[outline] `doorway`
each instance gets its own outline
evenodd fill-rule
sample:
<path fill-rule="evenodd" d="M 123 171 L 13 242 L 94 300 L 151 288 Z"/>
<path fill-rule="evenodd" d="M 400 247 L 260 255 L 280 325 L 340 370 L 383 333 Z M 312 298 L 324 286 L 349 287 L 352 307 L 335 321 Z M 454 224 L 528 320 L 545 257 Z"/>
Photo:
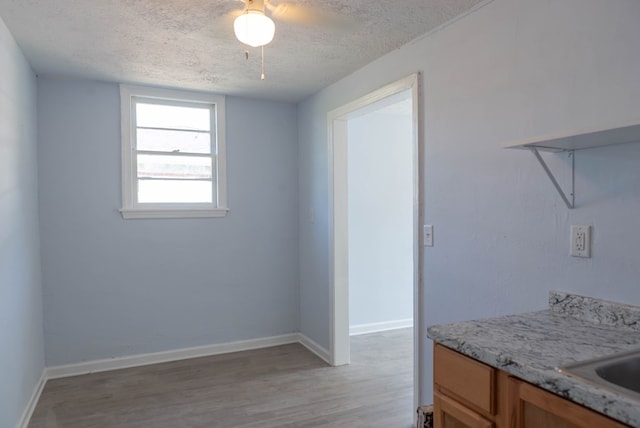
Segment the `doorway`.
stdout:
<path fill-rule="evenodd" d="M 413 273 L 412 186 L 411 93 L 407 89 L 364 108 L 361 115 L 348 119 L 347 153 L 348 229 L 348 266 L 349 316 L 350 336 L 413 327 Z"/>
<path fill-rule="evenodd" d="M 353 235 L 350 230 L 349 208 L 350 204 L 349 187 L 350 148 L 349 139 L 353 134 L 354 124 L 366 115 L 383 110 L 404 109 L 409 116 L 408 145 L 408 158 L 403 166 L 408 172 L 406 184 L 410 185 L 408 207 L 409 213 L 405 213 L 404 222 L 408 221 L 407 232 L 410 236 L 406 256 L 411 259 L 408 264 L 410 271 L 409 275 L 412 312 L 413 342 L 414 410 L 419 404 L 419 384 L 421 370 L 419 341 L 421 320 L 420 306 L 421 290 L 420 281 L 421 261 L 419 225 L 421 212 L 420 207 L 420 186 L 419 167 L 420 161 L 418 108 L 419 104 L 418 75 L 415 74 L 384 87 L 329 113 L 328 117 L 329 135 L 330 246 L 331 294 L 330 358 L 333 365 L 349 364 L 350 358 L 350 333 L 349 294 L 350 289 L 349 260 L 349 237 Z M 388 208 L 387 201 L 380 199 L 378 203 L 380 212 Z M 388 140 L 386 146 L 388 151 L 393 150 L 393 139 Z M 387 162 L 379 168 L 387 167 Z M 351 156 L 356 153 L 351 149 Z"/>

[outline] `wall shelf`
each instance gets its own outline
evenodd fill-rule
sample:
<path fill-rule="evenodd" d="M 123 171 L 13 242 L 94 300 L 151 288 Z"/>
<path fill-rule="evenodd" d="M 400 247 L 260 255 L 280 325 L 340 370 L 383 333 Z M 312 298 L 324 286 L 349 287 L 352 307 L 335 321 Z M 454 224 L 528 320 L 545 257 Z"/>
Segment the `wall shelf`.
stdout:
<path fill-rule="evenodd" d="M 526 149 L 532 152 L 569 209 L 575 208 L 575 172 L 574 151 L 579 150 L 640 141 L 640 120 L 620 125 L 583 130 L 575 132 L 552 134 L 545 136 L 520 140 L 506 144 L 503 148 Z M 571 190 L 568 195 L 561 187 L 541 155 L 542 151 L 553 152 L 567 152 L 571 158 Z"/>

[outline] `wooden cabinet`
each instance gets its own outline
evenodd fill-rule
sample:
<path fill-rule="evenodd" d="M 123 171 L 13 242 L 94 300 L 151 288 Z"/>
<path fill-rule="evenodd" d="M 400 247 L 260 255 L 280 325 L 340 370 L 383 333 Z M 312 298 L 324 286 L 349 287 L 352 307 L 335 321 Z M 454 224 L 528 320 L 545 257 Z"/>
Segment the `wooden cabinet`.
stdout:
<path fill-rule="evenodd" d="M 503 421 L 506 414 L 507 375 L 503 372 L 458 353 L 440 345 L 436 345 L 434 352 L 434 425 L 441 428 L 500 428 L 505 426 Z"/>
<path fill-rule="evenodd" d="M 507 374 L 501 371 L 458 353 L 441 345 L 437 344 L 434 349 L 434 428 L 621 428 L 626 426 L 607 417 Z"/>
<path fill-rule="evenodd" d="M 626 426 L 605 416 L 518 379 L 511 376 L 509 380 L 509 397 L 512 419 L 511 428 L 540 428 L 544 427 L 563 428 L 584 428 L 588 427 L 609 428 L 621 428 Z"/>

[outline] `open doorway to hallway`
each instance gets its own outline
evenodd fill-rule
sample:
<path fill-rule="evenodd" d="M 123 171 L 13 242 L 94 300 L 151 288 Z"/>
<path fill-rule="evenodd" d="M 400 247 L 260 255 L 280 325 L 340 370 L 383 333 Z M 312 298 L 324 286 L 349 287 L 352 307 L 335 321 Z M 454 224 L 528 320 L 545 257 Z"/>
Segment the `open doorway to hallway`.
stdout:
<path fill-rule="evenodd" d="M 420 355 L 420 344 L 417 339 L 420 322 L 420 258 L 419 227 L 420 219 L 418 111 L 418 75 L 412 75 L 329 113 L 329 129 L 331 213 L 331 313 L 331 362 L 335 365 L 348 364 L 350 360 L 350 334 L 363 333 L 413 327 L 413 409 L 419 403 Z"/>
<path fill-rule="evenodd" d="M 349 335 L 371 333 L 413 326 L 413 217 L 412 135 L 411 92 L 407 89 L 364 108 L 361 114 L 348 119 L 347 128 L 348 244 Z"/>

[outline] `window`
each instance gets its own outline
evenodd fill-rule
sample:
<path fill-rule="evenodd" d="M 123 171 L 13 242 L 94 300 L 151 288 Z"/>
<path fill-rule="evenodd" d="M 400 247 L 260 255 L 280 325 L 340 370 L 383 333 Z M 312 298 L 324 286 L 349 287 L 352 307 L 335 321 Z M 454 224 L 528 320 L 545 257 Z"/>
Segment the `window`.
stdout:
<path fill-rule="evenodd" d="M 123 205 L 121 212 L 124 218 L 223 217 L 228 210 L 226 204 L 224 109 L 224 97 L 213 95 L 125 85 L 121 85 L 122 133 L 122 181 Z"/>

